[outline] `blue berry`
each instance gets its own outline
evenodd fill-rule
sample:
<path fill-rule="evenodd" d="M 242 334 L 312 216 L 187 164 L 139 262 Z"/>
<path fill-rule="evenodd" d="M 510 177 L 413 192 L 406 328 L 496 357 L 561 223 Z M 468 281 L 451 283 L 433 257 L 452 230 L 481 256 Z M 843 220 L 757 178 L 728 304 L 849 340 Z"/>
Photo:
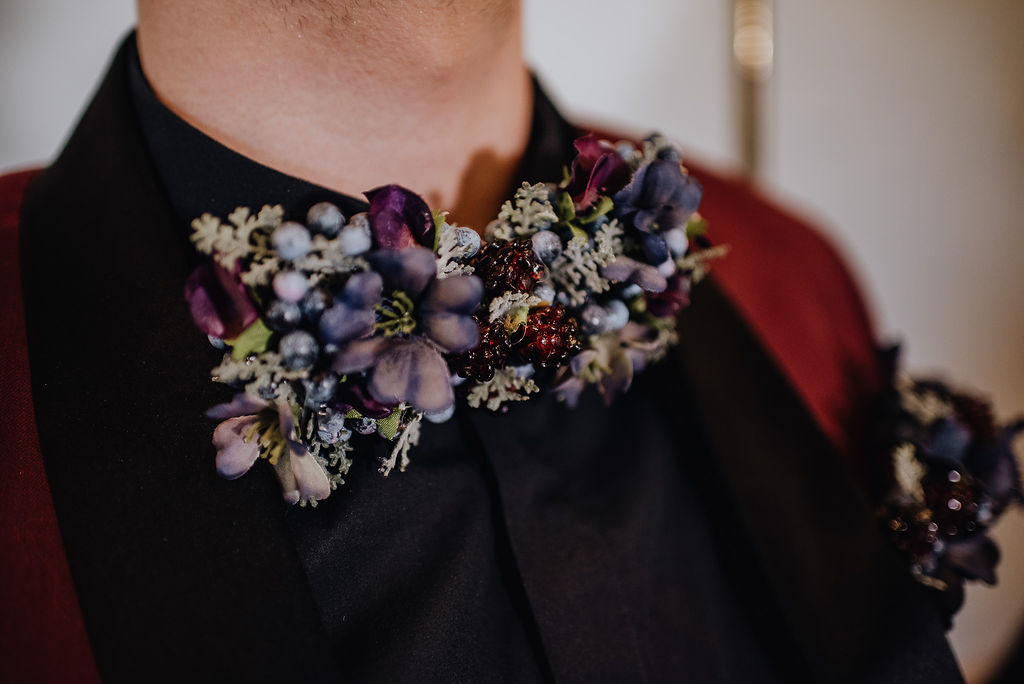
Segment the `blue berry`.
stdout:
<path fill-rule="evenodd" d="M 550 304 L 555 302 L 556 295 L 556 291 L 550 284 L 542 282 L 535 286 L 532 293 L 533 295 Z"/>
<path fill-rule="evenodd" d="M 317 419 L 317 434 L 320 440 L 327 444 L 333 444 L 349 440 L 352 433 L 345 425 L 343 414 L 335 411 L 326 410 L 318 414 Z"/>
<path fill-rule="evenodd" d="M 666 242 L 673 256 L 680 257 L 684 255 L 688 248 L 688 240 L 685 229 L 677 227 L 662 233 L 662 236 Z"/>
<path fill-rule="evenodd" d="M 580 318 L 584 332 L 591 334 L 601 334 L 607 330 L 608 320 L 608 311 L 603 307 L 596 304 L 590 304 L 583 309 L 581 313 Z"/>
<path fill-rule="evenodd" d="M 454 415 L 455 407 L 454 403 L 447 409 L 438 413 L 424 413 L 423 416 L 429 422 L 437 424 L 446 422 L 448 420 Z"/>
<path fill-rule="evenodd" d="M 335 204 L 328 202 L 320 202 L 312 206 L 307 213 L 307 223 L 311 231 L 325 235 L 328 238 L 333 238 L 338 235 L 344 223 L 345 217 Z"/>
<path fill-rule="evenodd" d="M 358 418 L 353 421 L 353 428 L 358 434 L 367 435 L 375 433 L 377 429 L 377 422 L 374 418 L 363 417 L 362 418 Z"/>
<path fill-rule="evenodd" d="M 331 303 L 332 298 L 328 293 L 319 288 L 314 288 L 307 291 L 299 303 L 300 309 L 304 318 L 311 323 L 317 323 L 321 315 Z"/>
<path fill-rule="evenodd" d="M 546 264 L 550 264 L 562 254 L 562 245 L 561 240 L 558 235 L 551 231 L 539 231 L 533 235 L 532 239 L 534 251 L 539 259 Z"/>
<path fill-rule="evenodd" d="M 274 276 L 273 283 L 273 289 L 275 293 L 280 299 L 295 302 L 301 300 L 308 290 L 308 279 L 301 273 L 293 271 L 281 271 Z"/>
<path fill-rule="evenodd" d="M 298 326 L 302 318 L 302 314 L 299 306 L 296 302 L 278 299 L 273 301 L 269 306 L 264 317 L 268 325 L 272 330 L 280 332 L 285 332 L 293 329 Z"/>
<path fill-rule="evenodd" d="M 453 227 L 455 240 L 458 247 L 468 247 L 465 257 L 470 257 L 475 255 L 479 252 L 481 245 L 481 237 L 477 232 L 469 228 L 463 227 Z"/>
<path fill-rule="evenodd" d="M 284 365 L 288 370 L 295 371 L 309 369 L 316 363 L 319 355 L 319 345 L 311 334 L 303 330 L 296 330 L 284 336 L 280 341 L 279 348 Z"/>
<path fill-rule="evenodd" d="M 367 214 L 364 212 L 353 215 L 346 226 L 341 231 L 339 240 L 342 252 L 347 255 L 354 256 L 365 253 L 372 248 L 372 237 L 370 220 Z"/>
<path fill-rule="evenodd" d="M 285 260 L 294 260 L 306 255 L 311 248 L 311 235 L 306 227 L 296 222 L 289 221 L 282 224 L 275 229 L 271 237 L 273 246 L 279 257 Z"/>
<path fill-rule="evenodd" d="M 316 374 L 311 377 L 304 380 L 303 384 L 305 392 L 305 404 L 307 408 L 316 409 L 325 404 L 331 399 L 338 384 L 338 378 L 335 374 L 325 371 Z"/>
<path fill-rule="evenodd" d="M 607 330 L 618 330 L 624 327 L 629 321 L 629 311 L 627 306 L 620 300 L 614 299 L 609 302 L 606 307 L 608 316 L 607 321 Z"/>

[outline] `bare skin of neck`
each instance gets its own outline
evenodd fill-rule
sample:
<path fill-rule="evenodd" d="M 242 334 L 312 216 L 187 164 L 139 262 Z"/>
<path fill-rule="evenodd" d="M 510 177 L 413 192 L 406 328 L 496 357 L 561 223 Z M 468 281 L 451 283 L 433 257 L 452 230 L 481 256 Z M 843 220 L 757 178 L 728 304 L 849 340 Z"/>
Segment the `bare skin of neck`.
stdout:
<path fill-rule="evenodd" d="M 528 140 L 532 106 L 532 87 L 522 56 L 519 0 L 414 0 L 396 3 L 358 0 L 138 0 L 138 45 L 143 68 L 158 97 L 179 116 L 226 146 L 275 169 L 353 196 L 387 183 L 399 183 L 423 195 L 432 208 L 451 210 L 449 219 L 481 230 L 494 216 L 511 183 Z"/>

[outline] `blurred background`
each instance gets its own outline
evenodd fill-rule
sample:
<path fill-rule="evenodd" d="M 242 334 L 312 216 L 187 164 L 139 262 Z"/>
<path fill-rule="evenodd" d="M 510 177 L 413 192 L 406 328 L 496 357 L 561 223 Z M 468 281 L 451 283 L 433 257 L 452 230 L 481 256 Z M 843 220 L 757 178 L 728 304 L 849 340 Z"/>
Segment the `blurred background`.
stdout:
<path fill-rule="evenodd" d="M 526 53 L 552 96 L 571 116 L 641 134 L 656 129 L 678 140 L 692 158 L 752 177 L 780 200 L 815 220 L 840 248 L 859 277 L 883 336 L 904 343 L 906 365 L 917 374 L 933 372 L 986 392 L 1003 418 L 1024 411 L 1024 106 L 1024 1 L 1010 0 L 861 0 L 857 3 L 798 0 L 640 0 L 630 3 L 595 0 L 526 0 Z M 132 0 L 0 0 L 0 171 L 46 162 L 59 148 L 119 41 L 135 20 Z M 970 682 L 989 681 L 1019 637 L 1024 615 L 1024 513 L 1010 513 L 994 533 L 1004 555 L 998 588 L 972 587 L 950 637 Z"/>

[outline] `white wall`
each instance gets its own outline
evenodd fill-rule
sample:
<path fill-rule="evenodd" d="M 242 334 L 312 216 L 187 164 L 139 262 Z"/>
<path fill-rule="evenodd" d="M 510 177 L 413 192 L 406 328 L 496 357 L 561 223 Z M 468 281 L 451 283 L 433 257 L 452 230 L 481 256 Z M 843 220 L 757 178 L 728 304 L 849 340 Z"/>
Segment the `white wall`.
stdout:
<path fill-rule="evenodd" d="M 1024 287 L 1019 278 L 1024 242 L 1024 4 L 1016 0 L 832 0 L 776 0 L 777 57 L 767 121 L 766 184 L 822 221 L 861 275 L 883 331 L 904 340 L 912 369 L 941 369 L 992 394 L 1003 414 L 1024 412 Z M 730 3 L 726 0 L 527 0 L 527 51 L 558 103 L 594 122 L 618 122 L 641 132 L 654 128 L 678 138 L 694 155 L 724 164 L 737 161 L 730 62 Z M 101 72 L 115 42 L 134 20 L 131 0 L 0 0 L 0 169 L 49 158 L 57 149 Z M 972 590 L 952 638 L 970 678 L 979 682 L 1008 643 L 1024 610 L 1024 515 L 1018 514 L 997 532 L 1005 553 L 1000 588 Z"/>

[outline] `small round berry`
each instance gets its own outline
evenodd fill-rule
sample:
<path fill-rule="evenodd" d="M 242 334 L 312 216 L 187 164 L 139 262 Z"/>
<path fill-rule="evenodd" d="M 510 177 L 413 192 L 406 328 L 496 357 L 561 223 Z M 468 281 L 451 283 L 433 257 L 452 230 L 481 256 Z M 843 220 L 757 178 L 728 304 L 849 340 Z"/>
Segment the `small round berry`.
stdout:
<path fill-rule="evenodd" d="M 321 441 L 327 444 L 333 444 L 349 440 L 351 436 L 352 432 L 345 426 L 343 414 L 335 411 L 326 410 L 317 414 L 317 435 Z"/>
<path fill-rule="evenodd" d="M 373 434 L 377 429 L 377 423 L 376 419 L 365 417 L 354 419 L 353 424 L 353 430 L 359 434 L 364 435 Z"/>
<path fill-rule="evenodd" d="M 292 260 L 300 258 L 308 253 L 311 247 L 311 235 L 306 227 L 296 222 L 289 221 L 283 223 L 275 229 L 271 237 L 273 246 L 279 257 L 285 260 Z"/>
<path fill-rule="evenodd" d="M 292 301 L 277 299 L 270 304 L 265 315 L 265 319 L 268 325 L 271 329 L 279 332 L 283 332 L 294 329 L 301 322 L 302 316 L 301 311 L 298 304 Z"/>
<path fill-rule="evenodd" d="M 539 259 L 546 264 L 550 264 L 562 254 L 562 245 L 561 240 L 558 235 L 551 231 L 541 231 L 536 233 L 532 237 L 534 251 Z"/>
<path fill-rule="evenodd" d="M 642 246 L 646 263 L 654 264 L 660 264 L 670 258 L 670 250 L 665 240 L 661 235 L 650 233 L 644 233 L 641 239 Z"/>
<path fill-rule="evenodd" d="M 643 294 L 643 289 L 638 285 L 631 283 L 622 288 L 621 295 L 624 301 L 629 301 L 635 299 Z"/>
<path fill-rule="evenodd" d="M 338 378 L 335 374 L 325 371 L 316 374 L 311 377 L 304 380 L 303 385 L 305 392 L 305 404 L 307 408 L 316 409 L 326 403 L 331 399 L 338 384 Z"/>
<path fill-rule="evenodd" d="M 629 311 L 627 306 L 621 301 L 616 299 L 610 301 L 606 307 L 608 315 L 607 326 L 607 330 L 618 330 L 624 327 L 629 322 Z"/>
<path fill-rule="evenodd" d="M 372 237 L 369 219 L 364 212 L 353 216 L 345 227 L 341 230 L 339 240 L 342 252 L 349 256 L 356 256 L 369 251 L 372 247 Z"/>
<path fill-rule="evenodd" d="M 463 227 L 454 227 L 455 239 L 458 247 L 468 247 L 465 257 L 475 256 L 479 252 L 481 245 L 481 237 L 477 232 L 469 228 Z"/>
<path fill-rule="evenodd" d="M 584 332 L 591 334 L 600 334 L 604 332 L 608 329 L 608 311 L 603 307 L 596 304 L 589 304 L 581 311 L 580 318 Z"/>
<path fill-rule="evenodd" d="M 294 271 L 281 271 L 274 276 L 273 283 L 273 289 L 278 298 L 288 301 L 297 302 L 301 300 L 308 290 L 308 280 L 304 274 Z"/>
<path fill-rule="evenodd" d="M 677 227 L 662 233 L 662 237 L 666 242 L 673 256 L 680 257 L 684 255 L 688 248 L 688 240 L 685 229 Z"/>
<path fill-rule="evenodd" d="M 322 314 L 331 303 L 331 296 L 321 288 L 314 288 L 307 291 L 299 303 L 300 309 L 304 318 L 311 323 L 316 323 Z"/>
<path fill-rule="evenodd" d="M 208 335 L 208 339 L 211 345 L 215 348 L 219 350 L 223 350 L 226 348 L 226 344 L 224 340 L 220 338 L 216 337 L 212 335 Z"/>
<path fill-rule="evenodd" d="M 677 267 L 673 259 L 669 258 L 658 265 L 658 271 L 667 278 L 672 276 L 675 272 Z"/>
<path fill-rule="evenodd" d="M 329 238 L 335 237 L 341 229 L 344 222 L 344 216 L 340 210 L 335 204 L 328 202 L 320 202 L 312 206 L 307 213 L 307 223 L 311 231 L 322 234 Z"/>
<path fill-rule="evenodd" d="M 554 303 L 556 295 L 555 289 L 549 283 L 539 283 L 533 290 L 532 294 L 548 304 Z"/>
<path fill-rule="evenodd" d="M 303 330 L 296 330 L 286 335 L 281 339 L 279 347 L 283 363 L 288 370 L 295 371 L 309 369 L 315 364 L 319 355 L 319 345 L 311 334 Z"/>

